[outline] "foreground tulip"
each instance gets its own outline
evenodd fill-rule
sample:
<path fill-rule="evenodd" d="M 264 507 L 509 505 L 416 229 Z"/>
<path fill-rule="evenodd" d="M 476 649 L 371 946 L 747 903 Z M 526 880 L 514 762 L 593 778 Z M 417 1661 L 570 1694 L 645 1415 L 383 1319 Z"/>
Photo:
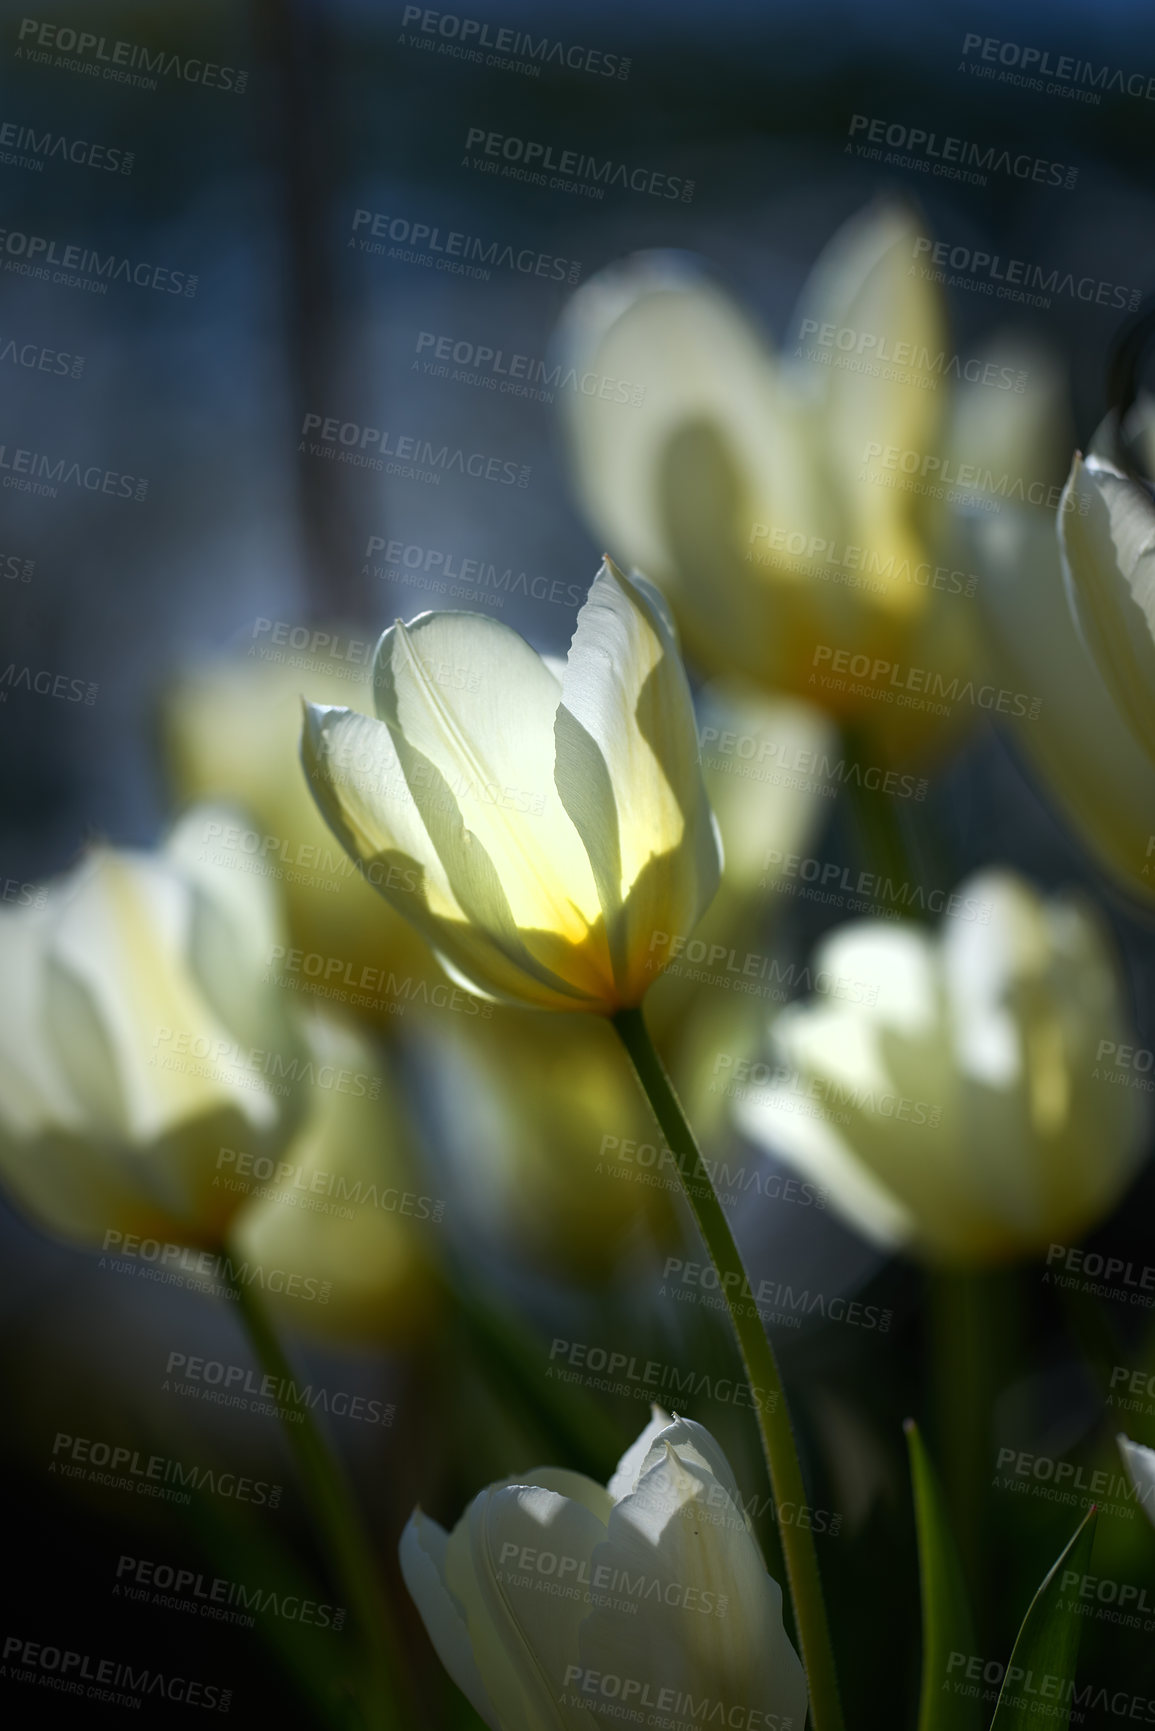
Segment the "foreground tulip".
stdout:
<path fill-rule="evenodd" d="M 581 611 L 562 680 L 516 632 L 486 615 L 433 612 L 384 632 L 372 669 L 377 720 L 344 708 L 307 707 L 301 756 L 315 799 L 334 832 L 385 896 L 425 934 L 450 971 L 479 993 L 534 1007 L 612 1013 L 640 1002 L 652 976 L 647 968 L 654 931 L 690 931 L 715 891 L 720 867 L 718 845 L 702 781 L 692 703 L 671 623 L 659 594 L 640 577 L 629 581 L 606 560 Z"/>
<path fill-rule="evenodd" d="M 948 510 L 896 469 L 898 458 L 943 462 L 948 352 L 940 290 L 910 265 L 919 224 L 898 206 L 878 206 L 861 213 L 834 236 L 803 290 L 787 353 L 779 355 L 734 301 L 682 254 L 642 254 L 602 273 L 572 297 L 560 336 L 577 370 L 638 381 L 646 394 L 635 406 L 578 394 L 564 406 L 571 461 L 582 506 L 597 532 L 658 581 L 672 599 L 690 649 L 711 672 L 745 675 L 774 691 L 793 691 L 866 728 L 890 758 L 911 757 L 944 731 L 932 711 L 891 703 L 866 679 L 833 677 L 835 653 L 848 650 L 867 667 L 900 662 L 966 678 L 973 612 L 950 552 Z M 872 351 L 905 361 L 900 367 L 872 359 Z"/>
<path fill-rule="evenodd" d="M 1094 453 L 1086 461 L 1076 452 L 1060 512 L 1059 533 L 1070 598 L 1084 638 L 1108 690 L 1151 761 L 1155 764 L 1155 498 L 1147 484 Z"/>
<path fill-rule="evenodd" d="M 292 1076 L 300 1045 L 263 966 L 280 934 L 274 902 L 263 879 L 212 869 L 199 856 L 204 811 L 189 813 L 159 854 L 95 848 L 70 875 L 45 887 L 42 905 L 0 909 L 0 947 L 5 983 L 0 1009 L 0 1174 L 18 1199 L 46 1228 L 68 1239 L 98 1245 L 111 1233 L 137 1233 L 185 1243 L 216 1245 L 241 1199 L 214 1186 L 219 1148 L 240 1143 L 266 1157 L 279 1151 L 298 1118 L 296 1091 L 278 1077 Z"/>
<path fill-rule="evenodd" d="M 873 986 L 872 1002 L 811 1001 L 784 1010 L 772 1030 L 779 1068 L 737 1106 L 738 1120 L 747 1133 L 820 1184 L 849 1223 L 884 1244 L 907 1246 L 931 1261 L 975 1265 L 1035 1254 L 1054 1241 L 1072 1241 L 1100 1221 L 1121 1198 L 1144 1153 L 1146 1114 L 1140 1097 L 1114 1075 L 1102 1055 L 1134 1041 L 1112 946 L 1089 909 L 1060 897 L 1044 900 L 1010 872 L 990 871 L 963 883 L 937 937 L 917 926 L 870 920 L 846 923 L 819 945 L 815 968 Z"/>
<path fill-rule="evenodd" d="M 765 1725 L 780 1731 L 802 1731 L 808 1699 L 803 1669 L 783 1628 L 780 1587 L 768 1576 L 726 1457 L 710 1433 L 693 1421 L 673 1419 L 655 1408 L 651 1422 L 622 1458 L 607 1488 L 565 1469 L 542 1468 L 482 1491 L 451 1534 L 416 1510 L 405 1529 L 399 1550 L 404 1578 L 442 1663 L 492 1731 L 552 1731 L 617 1726 L 628 1713 L 693 1725 Z"/>

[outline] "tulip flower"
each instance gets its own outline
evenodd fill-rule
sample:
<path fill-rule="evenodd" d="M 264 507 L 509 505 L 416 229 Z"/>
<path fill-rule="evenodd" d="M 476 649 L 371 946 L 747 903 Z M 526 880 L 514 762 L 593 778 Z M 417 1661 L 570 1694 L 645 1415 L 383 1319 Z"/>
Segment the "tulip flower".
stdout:
<path fill-rule="evenodd" d="M 266 1267 L 290 1268 L 326 1300 L 307 1302 L 269 1290 L 267 1302 L 274 1314 L 279 1307 L 298 1330 L 342 1344 L 396 1347 L 424 1334 L 438 1319 L 432 1261 L 445 1206 L 419 1179 L 416 1152 L 399 1085 L 387 1057 L 355 1030 L 324 1016 L 306 1023 L 307 1050 L 317 1079 L 303 1125 L 276 1162 L 239 1158 L 225 1163 L 220 1176 L 244 1198 L 228 1237 L 232 1256 Z"/>
<path fill-rule="evenodd" d="M 713 894 L 720 870 L 719 849 L 702 781 L 692 703 L 672 624 L 658 593 L 642 578 L 627 579 L 606 560 L 580 613 L 562 679 L 517 633 L 489 616 L 437 611 L 387 629 L 378 645 L 372 673 L 376 719 L 348 709 L 308 705 L 301 751 L 315 800 L 334 832 L 391 904 L 424 933 L 450 971 L 477 992 L 527 1006 L 611 1014 L 639 1003 L 652 977 L 648 969 L 654 931 L 690 931 Z"/>
<path fill-rule="evenodd" d="M 1132 895 L 1149 902 L 1155 897 L 1155 859 L 1150 850 L 1155 794 L 1155 768 L 1080 633 L 1065 590 L 1059 537 L 1072 534 L 1078 546 L 1086 543 L 1085 516 L 1075 526 L 1081 503 L 1091 506 L 1091 485 L 1085 481 L 1077 495 L 1068 487 L 1058 516 L 1038 507 L 1006 504 L 998 516 L 975 519 L 968 525 L 976 568 L 982 571 L 980 598 L 993 684 L 1018 698 L 997 719 L 1039 784 L 1099 866 Z M 997 404 L 994 392 L 972 389 L 973 407 L 984 412 L 981 441 L 990 449 L 1013 410 L 1021 424 L 1012 441 L 1037 452 L 1039 472 L 1063 474 L 1069 449 L 1061 381 L 1052 367 L 1036 361 L 1031 364 L 1031 393 Z M 1091 444 L 1113 460 L 1124 451 L 1112 427 L 1105 423 Z"/>
<path fill-rule="evenodd" d="M 69 875 L 45 887 L 40 904 L 0 909 L 0 940 L 5 986 L 0 1005 L 0 1175 L 33 1216 L 62 1237 L 99 1245 L 113 1229 L 200 1244 L 216 1244 L 237 1202 L 213 1184 L 220 1146 L 241 1140 L 263 1154 L 279 1150 L 299 1115 L 292 1091 L 278 1076 L 289 1072 L 300 1045 L 262 966 L 281 933 L 267 885 L 256 876 L 216 872 L 200 859 L 197 836 L 203 813 L 193 812 L 158 854 L 95 848 Z"/>
<path fill-rule="evenodd" d="M 892 759 L 908 761 L 944 729 L 929 713 L 882 701 L 868 680 L 829 678 L 834 651 L 849 650 L 866 665 L 911 664 L 965 677 L 971 659 L 971 607 L 950 590 L 950 514 L 927 487 L 909 486 L 899 456 L 925 475 L 946 458 L 947 344 L 940 290 L 911 266 L 919 225 L 897 206 L 878 206 L 859 215 L 835 235 L 803 291 L 787 349 L 780 357 L 736 303 L 684 254 L 643 253 L 598 275 L 572 297 L 561 328 L 562 344 L 577 370 L 636 381 L 645 395 L 634 405 L 578 394 L 564 405 L 572 468 L 582 508 L 597 531 L 669 593 L 691 651 L 710 672 L 745 675 L 775 692 L 791 691 L 865 727 Z"/>
<path fill-rule="evenodd" d="M 772 1028 L 777 1068 L 737 1106 L 738 1122 L 758 1142 L 820 1184 L 849 1223 L 882 1244 L 907 1246 L 931 1262 L 977 1265 L 1035 1254 L 1052 1241 L 1071 1241 L 1099 1222 L 1117 1204 L 1144 1155 L 1147 1116 L 1140 1097 L 1110 1069 L 1109 1053 L 1133 1041 L 1120 972 L 1107 937 L 1089 908 L 1062 896 L 1045 899 L 1009 871 L 988 871 L 961 884 L 937 934 L 912 923 L 861 920 L 840 926 L 819 945 L 815 972 L 870 985 L 853 998 L 813 1000 L 786 1008 Z"/>
<path fill-rule="evenodd" d="M 1085 460 L 1076 452 L 1060 508 L 1059 535 L 1070 600 L 1088 648 L 1113 699 L 1151 761 L 1155 764 L 1155 499 L 1148 484 L 1094 453 Z"/>
<path fill-rule="evenodd" d="M 782 1625 L 781 1589 L 766 1571 L 729 1465 L 718 1443 L 702 1425 L 653 1410 L 653 1419 L 623 1456 L 607 1487 L 566 1469 L 543 1468 L 482 1490 L 450 1535 L 417 1509 L 404 1530 L 399 1550 L 403 1575 L 442 1663 L 492 1731 L 548 1731 L 617 1726 L 631 1706 L 638 1714 L 696 1725 L 755 1723 L 802 1731 L 808 1702 L 804 1671 Z"/>

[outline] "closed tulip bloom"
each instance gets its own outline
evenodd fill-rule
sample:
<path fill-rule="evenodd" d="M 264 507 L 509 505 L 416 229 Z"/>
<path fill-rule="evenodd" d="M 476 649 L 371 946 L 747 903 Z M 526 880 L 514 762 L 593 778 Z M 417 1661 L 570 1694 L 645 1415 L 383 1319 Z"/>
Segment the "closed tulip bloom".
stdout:
<path fill-rule="evenodd" d="M 492 1731 L 612 1731 L 628 1708 L 693 1725 L 762 1724 L 802 1731 L 808 1702 L 804 1671 L 783 1627 L 780 1588 L 766 1570 L 728 1462 L 714 1438 L 698 1423 L 669 1417 L 655 1407 L 652 1421 L 622 1458 L 607 1487 L 564 1469 L 542 1468 L 483 1490 L 450 1535 L 417 1510 L 405 1529 L 399 1550 L 404 1578 L 442 1663 Z"/>
<path fill-rule="evenodd" d="M 1094 453 L 1085 460 L 1076 452 L 1060 510 L 1059 535 L 1070 598 L 1085 641 L 1114 700 L 1149 758 L 1155 763 L 1155 499 L 1148 484 Z"/>
<path fill-rule="evenodd" d="M 882 749 L 907 759 L 941 731 L 925 714 L 882 702 L 856 678 L 831 678 L 833 653 L 933 667 L 948 676 L 969 666 L 972 610 L 950 593 L 949 513 L 926 493 L 891 483 L 899 456 L 942 462 L 947 392 L 935 368 L 947 351 L 940 289 L 910 267 L 920 225 L 902 208 L 882 204 L 863 212 L 837 231 L 805 286 L 781 354 L 734 300 L 685 254 L 642 253 L 606 270 L 574 294 L 562 322 L 561 341 L 577 369 L 635 382 L 645 394 L 632 404 L 578 393 L 563 406 L 571 463 L 581 505 L 597 531 L 662 585 L 674 605 L 690 650 L 711 673 L 741 674 L 776 692 L 792 691 L 870 729 Z"/>
<path fill-rule="evenodd" d="M 719 848 L 702 780 L 693 708 L 673 628 L 661 598 L 643 578 L 628 579 L 606 560 L 580 613 L 562 678 L 513 630 L 486 615 L 435 611 L 384 632 L 372 670 L 376 719 L 344 708 L 307 707 L 301 756 L 315 799 L 334 832 L 389 901 L 425 934 L 449 971 L 476 991 L 525 1006 L 610 1013 L 640 1003 L 651 977 L 647 968 L 654 931 L 690 931 L 715 891 L 720 869 Z"/>
<path fill-rule="evenodd" d="M 95 848 L 72 873 L 46 886 L 40 904 L 0 910 L 0 948 L 5 986 L 0 1005 L 0 1175 L 18 1201 L 45 1227 L 65 1238 L 100 1246 L 112 1231 L 216 1245 L 240 1199 L 215 1185 L 220 1147 L 243 1145 L 265 1154 L 278 1151 L 296 1123 L 297 1103 L 278 1075 L 291 1074 L 299 1045 L 266 972 L 271 949 L 283 936 L 266 881 L 246 873 L 215 870 L 200 857 L 199 836 L 204 814 L 192 811 L 158 854 Z"/>
<path fill-rule="evenodd" d="M 843 983 L 836 993 L 787 1008 L 773 1026 L 778 1069 L 764 1089 L 753 1089 L 737 1110 L 742 1129 L 823 1187 L 848 1223 L 885 1245 L 908 1247 L 932 1262 L 980 1264 L 1036 1254 L 1054 1240 L 1072 1241 L 1098 1223 L 1117 1204 L 1144 1155 L 1147 1118 L 1140 1097 L 1111 1073 L 1110 1053 L 1133 1040 L 1120 973 L 1108 938 L 1089 908 L 1061 896 L 1045 899 L 1010 871 L 989 871 L 962 884 L 937 934 L 916 925 L 863 919 L 841 926 L 818 947 L 814 972 Z"/>

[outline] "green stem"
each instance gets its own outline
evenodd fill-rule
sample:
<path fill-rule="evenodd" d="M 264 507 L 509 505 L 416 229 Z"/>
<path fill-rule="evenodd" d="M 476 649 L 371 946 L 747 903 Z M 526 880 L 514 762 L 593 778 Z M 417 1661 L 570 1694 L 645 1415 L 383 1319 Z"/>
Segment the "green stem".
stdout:
<path fill-rule="evenodd" d="M 619 1011 L 612 1020 L 670 1150 L 678 1156 L 684 1191 L 720 1281 L 749 1383 L 771 1396 L 758 1409 L 762 1444 L 776 1506 L 792 1502 L 802 1507 L 807 1500 L 777 1361 L 754 1304 L 742 1301 L 749 1286 L 739 1250 L 691 1129 L 638 1007 Z M 832 1649 L 812 1534 L 797 1524 L 779 1524 L 788 1581 L 809 1689 L 813 1731 L 841 1731 L 843 1722 Z"/>
<path fill-rule="evenodd" d="M 324 1440 L 311 1410 L 286 1397 L 296 1377 L 253 1286 L 228 1279 L 261 1370 L 274 1379 L 283 1431 L 299 1476 L 313 1526 L 335 1577 L 347 1595 L 369 1664 L 365 1723 L 375 1731 L 387 1731 L 403 1719 L 396 1680 L 403 1674 L 394 1638 L 389 1607 L 371 1550 L 365 1540 L 360 1517 L 340 1464 Z"/>
<path fill-rule="evenodd" d="M 987 1336 L 989 1306 L 985 1271 L 936 1267 L 928 1272 L 929 1366 L 936 1450 L 946 1497 L 973 1603 L 984 1604 L 981 1570 L 984 1553 L 985 1456 L 990 1407 L 994 1392 L 991 1383 L 993 1342 Z"/>

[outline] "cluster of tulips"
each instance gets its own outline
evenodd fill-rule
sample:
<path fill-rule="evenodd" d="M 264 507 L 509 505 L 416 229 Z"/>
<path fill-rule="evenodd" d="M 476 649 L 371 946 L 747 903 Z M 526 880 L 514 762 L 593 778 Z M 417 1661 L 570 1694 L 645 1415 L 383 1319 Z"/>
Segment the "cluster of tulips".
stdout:
<path fill-rule="evenodd" d="M 580 506 L 609 549 L 578 616 L 564 667 L 491 615 L 433 611 L 386 629 L 355 692 L 316 657 L 305 670 L 245 656 L 180 675 L 166 697 L 165 732 L 182 816 L 154 854 L 99 846 L 24 907 L 1 907 L 0 1169 L 12 1198 L 53 1235 L 98 1249 L 112 1230 L 279 1264 L 329 1283 L 329 1305 L 248 1310 L 256 1349 L 275 1361 L 282 1326 L 400 1351 L 429 1336 L 446 1298 L 435 1238 L 397 1210 L 312 1211 L 296 1206 L 302 1172 L 420 1192 L 424 1137 L 389 1026 L 398 994 L 452 992 L 458 1014 L 427 1017 L 417 1038 L 453 1109 L 466 1114 L 489 1208 L 548 1265 L 610 1271 L 647 1203 L 591 1178 L 588 1150 L 602 1131 L 658 1125 L 723 1293 L 742 1288 L 744 1255 L 707 1173 L 711 1142 L 737 1138 L 817 1188 L 848 1228 L 875 1247 L 950 1272 L 1022 1263 L 1081 1238 L 1112 1215 L 1148 1156 L 1150 1119 L 1142 1090 L 1104 1083 L 1098 1056 L 1140 1045 L 1113 935 L 1084 895 L 1044 892 L 998 859 L 942 889 L 940 917 L 852 917 L 831 925 L 807 961 L 810 979 L 856 982 L 853 992 L 810 991 L 772 1015 L 755 994 L 719 996 L 677 957 L 744 954 L 762 944 L 765 907 L 780 921 L 831 801 L 822 773 L 760 773 L 758 766 L 839 762 L 884 778 L 933 777 L 979 727 L 998 725 L 1103 882 L 1140 910 L 1155 901 L 1155 501 L 1148 475 L 1155 425 L 1143 400 L 1105 421 L 1084 458 L 1067 447 L 1058 370 L 1044 355 L 995 350 L 974 384 L 934 373 L 949 344 L 938 288 L 908 271 L 913 219 L 891 207 L 868 210 L 834 237 L 807 284 L 796 330 L 820 335 L 777 354 L 721 287 L 681 256 L 642 255 L 576 293 L 558 338 L 585 368 L 644 385 L 636 405 L 573 397 L 564 428 Z M 451 1534 L 417 1510 L 399 1537 L 402 1575 L 445 1669 L 492 1731 L 646 1724 L 834 1730 L 855 1718 L 853 1678 L 838 1680 L 812 1534 L 782 1526 L 788 1613 L 723 1448 L 699 1421 L 657 1408 L 604 1487 L 562 1461 L 483 1488 Z M 963 1592 L 949 1506 L 917 1431 L 910 1442 L 924 1590 L 924 1731 L 953 1723 L 933 1703 Z M 320 1440 L 299 1458 L 372 1649 L 390 1616 L 356 1510 Z M 756 1421 L 775 1499 L 806 1496 L 778 1361 L 757 1313 L 734 1302 L 730 1320 L 751 1385 L 769 1392 Z M 852 800 L 867 872 L 908 889 L 928 880 L 915 801 L 902 814 L 868 783 Z M 976 477 L 971 509 L 932 486 L 906 486 L 885 453 L 949 452 Z M 1045 1583 L 1015 1648 L 1073 1676 L 1074 1656 Z M 839 365 L 839 331 L 888 333 L 913 356 L 907 369 Z M 387 1724 L 395 1681 L 386 1658 L 366 1669 L 365 1723 Z M 220 1149 L 240 1149 L 275 1175 L 265 1185 L 221 1184 Z M 1122 1438 L 1125 1466 L 1142 1504 L 1155 1489 L 1155 1453 Z M 719 1091 L 711 1061 L 724 1048 L 761 1082 Z M 553 1594 L 517 1559 L 546 1550 L 566 1561 Z M 368 989 L 325 1007 L 331 957 Z M 290 841 L 294 870 L 262 870 L 265 837 Z M 893 702 L 894 668 L 907 692 L 950 689 L 948 702 Z M 985 509 L 983 477 L 1026 476 Z M 1057 509 L 1031 491 L 1062 462 Z M 647 1583 L 626 1607 L 609 1583 Z M 883 1101 L 933 1102 L 933 1110 L 889 1111 Z"/>

